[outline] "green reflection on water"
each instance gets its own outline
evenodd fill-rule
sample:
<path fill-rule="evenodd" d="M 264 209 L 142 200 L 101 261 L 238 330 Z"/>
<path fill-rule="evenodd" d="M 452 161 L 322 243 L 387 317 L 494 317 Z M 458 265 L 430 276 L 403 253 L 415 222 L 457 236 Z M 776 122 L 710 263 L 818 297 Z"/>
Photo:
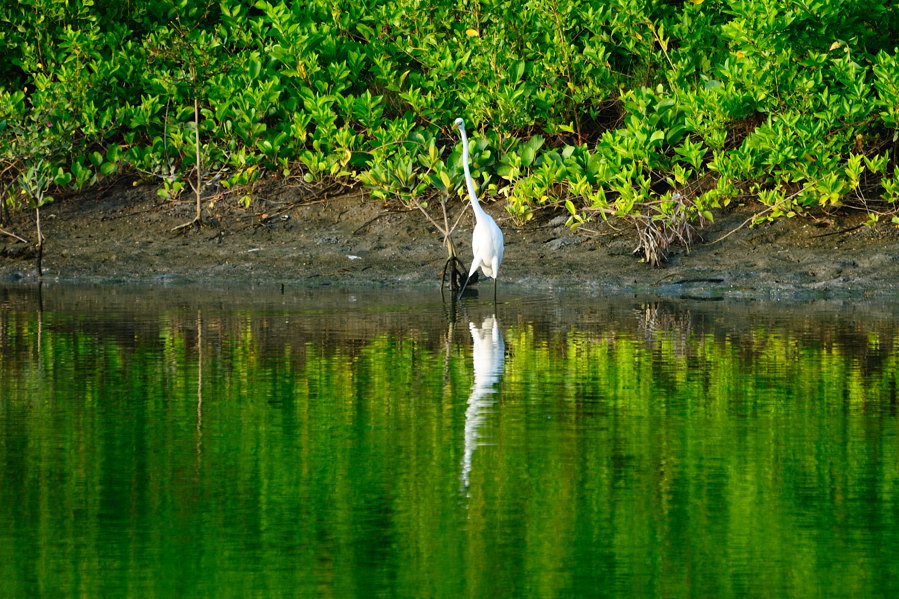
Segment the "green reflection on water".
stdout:
<path fill-rule="evenodd" d="M 866 318 L 839 306 L 818 311 L 767 307 L 641 304 L 562 298 L 502 305 L 495 323 L 483 305 L 472 305 L 452 323 L 441 305 L 409 309 L 403 298 L 372 307 L 337 295 L 326 312 L 302 300 L 201 302 L 188 294 L 146 305 L 125 293 L 122 299 L 59 290 L 40 298 L 8 294 L 0 319 L 0 579 L 4 596 L 335 596 L 339 597 L 636 596 L 891 596 L 899 589 L 899 504 L 896 399 L 897 327 L 889 310 Z"/>

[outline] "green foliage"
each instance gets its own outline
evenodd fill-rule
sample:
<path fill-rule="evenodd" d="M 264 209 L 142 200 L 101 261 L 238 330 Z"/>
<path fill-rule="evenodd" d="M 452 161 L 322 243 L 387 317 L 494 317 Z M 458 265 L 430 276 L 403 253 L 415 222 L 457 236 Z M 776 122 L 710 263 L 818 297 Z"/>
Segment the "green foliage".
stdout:
<path fill-rule="evenodd" d="M 53 197 L 46 194 L 51 184 L 52 178 L 45 163 L 39 162 L 35 164 L 29 164 L 20 177 L 18 183 L 21 189 L 22 194 L 25 198 L 26 205 L 32 208 L 39 208 L 45 204 L 53 201 Z"/>
<path fill-rule="evenodd" d="M 458 145 L 449 123 L 464 115 L 474 133 L 477 182 L 485 199 L 502 199 L 516 223 L 526 223 L 541 206 L 567 209 L 574 227 L 598 217 L 628 219 L 666 235 L 707 219 L 737 194 L 757 196 L 768 219 L 856 201 L 895 203 L 897 158 L 890 153 L 899 123 L 899 22 L 887 0 L 790 5 L 769 0 L 693 0 L 679 4 L 616 0 L 612 3 L 486 0 L 465 8 L 449 2 L 313 0 L 299 4 L 261 0 L 250 6 L 236 0 L 190 3 L 183 0 L 135 6 L 80 0 L 29 0 L 0 6 L 0 47 L 8 59 L 0 68 L 0 186 L 7 200 L 15 198 L 21 177 L 33 163 L 45 164 L 54 188 L 79 189 L 125 172 L 160 182 L 161 194 L 172 198 L 202 157 L 202 174 L 218 177 L 238 197 L 267 171 L 315 185 L 330 181 L 368 186 L 375 197 L 411 202 L 464 194 L 457 163 Z M 193 101 L 201 108 L 195 124 Z"/>

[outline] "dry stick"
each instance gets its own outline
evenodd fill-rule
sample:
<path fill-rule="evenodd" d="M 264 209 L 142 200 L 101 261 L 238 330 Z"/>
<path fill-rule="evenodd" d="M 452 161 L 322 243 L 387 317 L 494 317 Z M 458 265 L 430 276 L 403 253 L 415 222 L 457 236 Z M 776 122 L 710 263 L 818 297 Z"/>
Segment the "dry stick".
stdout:
<path fill-rule="evenodd" d="M 455 230 L 465 213 L 465 209 L 463 209 L 457 217 L 450 231 L 451 232 Z M 466 204 L 466 208 L 468 207 Z"/>
<path fill-rule="evenodd" d="M 7 231 L 4 229 L 0 229 L 0 234 L 8 236 L 13 238 L 23 243 L 28 243 L 27 240 L 21 237 L 14 233 Z"/>
<path fill-rule="evenodd" d="M 468 207 L 467 202 L 465 206 L 460 212 L 452 226 L 449 230 L 450 234 L 454 231 L 459 224 L 462 218 L 465 214 Z M 467 284 L 468 279 L 466 275 L 465 268 L 465 264 L 457 257 L 454 258 L 456 262 L 458 262 L 461 269 L 459 275 L 461 280 L 461 276 L 466 276 L 465 280 Z M 452 251 L 455 256 L 455 248 L 453 245 Z M 452 244 L 452 240 L 449 238 L 450 244 Z M 455 298 L 455 292 L 453 289 L 454 293 L 453 297 Z"/>
<path fill-rule="evenodd" d="M 655 26 L 650 22 L 649 26 L 653 36 L 659 44 L 660 48 L 661 48 L 663 53 L 673 72 L 676 72 L 676 69 L 667 52 L 667 42 L 662 40 L 661 36 L 657 32 Z"/>
<path fill-rule="evenodd" d="M 438 230 L 446 235 L 446 231 L 442 229 L 438 223 L 433 219 L 421 205 L 417 200 L 415 203 L 416 208 L 418 208 L 430 223 L 434 225 Z"/>
<path fill-rule="evenodd" d="M 846 228 L 836 231 L 826 233 L 812 236 L 812 238 L 820 238 L 842 234 L 848 233 L 867 226 L 863 223 L 850 227 Z"/>
<path fill-rule="evenodd" d="M 445 281 L 446 269 L 447 266 L 452 263 L 455 258 L 454 247 L 449 236 L 449 232 L 438 224 L 427 212 L 421 205 L 419 202 L 415 201 L 415 205 L 433 226 L 444 235 L 443 241 L 447 249 L 449 256 L 444 266 L 443 277 L 441 284 L 441 292 L 443 288 L 443 281 Z"/>
<path fill-rule="evenodd" d="M 198 98 L 195 96 L 194 103 L 195 133 L 196 161 L 197 175 L 197 181 L 194 187 L 196 196 L 196 215 L 194 220 L 176 227 L 171 231 L 179 231 L 186 228 L 189 228 L 195 225 L 199 228 L 202 224 L 201 213 L 201 193 L 202 171 L 199 131 L 199 119 Z"/>
<path fill-rule="evenodd" d="M 460 219 L 458 217 L 452 228 L 450 228 L 448 216 L 445 202 L 441 202 L 441 206 L 444 219 L 444 243 L 447 248 L 448 254 L 448 259 L 444 266 L 443 277 L 445 279 L 447 267 L 451 267 L 450 278 L 450 288 L 454 298 L 458 285 L 458 280 L 464 273 L 464 265 L 458 257 L 451 235 Z M 461 271 L 456 268 L 457 263 L 461 267 Z M 443 288 L 443 280 L 441 286 L 441 293 Z M 465 214 L 463 210 L 460 214 Z"/>
<path fill-rule="evenodd" d="M 195 95 L 194 102 L 195 124 L 195 138 L 196 154 L 197 176 L 197 181 L 195 190 L 196 194 L 196 222 L 199 226 L 201 222 L 201 189 L 202 173 L 199 128 L 199 118 L 198 99 Z"/>
<path fill-rule="evenodd" d="M 721 237 L 709 243 L 710 244 L 718 243 L 744 227 L 744 226 L 757 217 L 769 212 L 778 207 L 777 205 L 773 206 L 769 206 L 757 214 L 750 217 L 734 229 Z M 809 188 L 813 184 L 810 182 L 802 187 L 802 188 L 789 195 L 784 198 L 784 201 L 789 201 L 796 197 Z"/>
<path fill-rule="evenodd" d="M 416 207 L 421 211 L 429 222 L 442 233 L 444 234 L 444 243 L 458 225 L 465 211 L 464 209 L 457 218 L 452 227 L 453 228 L 445 228 L 440 226 L 426 211 L 418 202 L 415 202 Z M 445 206 L 444 204 L 444 217 L 446 222 Z"/>
<path fill-rule="evenodd" d="M 328 194 L 335 189 L 334 185 L 323 189 L 315 193 L 316 200 L 306 201 L 301 200 L 296 202 L 289 202 L 267 216 L 262 222 L 267 222 L 296 208 L 300 208 L 330 201 Z M 368 222 L 370 222 L 383 215 L 380 215 Z M 359 227 L 353 234 L 354 234 L 363 227 Z"/>
<path fill-rule="evenodd" d="M 748 218 L 735 228 L 718 238 L 708 243 L 708 245 L 716 244 L 722 241 L 738 231 L 748 224 L 751 221 L 756 218 L 757 215 L 753 215 Z"/>
<path fill-rule="evenodd" d="M 394 212 L 388 211 L 384 211 L 386 212 L 381 213 L 370 219 L 357 228 L 353 231 L 352 235 L 355 235 L 365 228 L 369 225 L 373 223 L 377 220 L 383 217 L 393 213 Z"/>
<path fill-rule="evenodd" d="M 445 202 L 441 202 L 441 205 L 444 222 L 444 226 L 446 231 L 449 231 L 449 224 L 448 217 L 446 209 L 446 205 Z"/>
<path fill-rule="evenodd" d="M 455 271 L 455 263 L 463 264 L 458 258 L 451 237 L 451 235 L 460 221 L 465 212 L 464 208 L 450 229 L 446 209 L 445 202 L 441 202 L 445 224 L 442 228 L 421 205 L 418 201 L 414 201 L 415 205 L 433 226 L 444 235 L 443 242 L 448 252 L 448 258 L 444 265 L 443 278 L 441 285 L 441 293 L 443 288 L 443 283 L 445 279 L 447 267 L 451 265 Z M 455 280 L 452 273 L 450 276 L 452 290 Z"/>
<path fill-rule="evenodd" d="M 448 216 L 446 210 L 446 206 L 445 202 L 441 202 L 442 211 L 443 211 L 445 229 L 440 231 L 444 233 L 445 239 L 451 236 L 451 235 L 456 229 L 465 213 L 467 206 L 465 206 L 459 214 L 451 227 L 449 225 Z"/>
<path fill-rule="evenodd" d="M 42 263 L 43 243 L 43 239 L 40 222 L 40 208 L 39 205 L 36 209 L 36 217 L 37 239 L 38 250 L 36 263 L 38 280 L 42 278 Z"/>

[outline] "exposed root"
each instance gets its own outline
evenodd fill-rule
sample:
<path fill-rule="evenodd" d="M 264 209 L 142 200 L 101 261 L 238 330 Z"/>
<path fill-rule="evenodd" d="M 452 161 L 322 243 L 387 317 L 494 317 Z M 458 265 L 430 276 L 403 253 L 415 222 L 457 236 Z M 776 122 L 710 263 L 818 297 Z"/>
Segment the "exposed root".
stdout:
<path fill-rule="evenodd" d="M 667 261 L 669 249 L 672 245 L 679 244 L 685 247 L 688 253 L 692 244 L 701 238 L 696 228 L 691 221 L 692 211 L 688 209 L 692 204 L 691 200 L 676 192 L 672 198 L 679 201 L 673 212 L 663 218 L 644 215 L 635 218 L 639 244 L 633 251 L 634 256 L 640 256 L 643 261 L 655 267 L 660 267 Z"/>
<path fill-rule="evenodd" d="M 660 267 L 668 260 L 668 251 L 671 246 L 678 243 L 682 245 L 689 251 L 690 245 L 699 238 L 696 228 L 690 223 L 685 220 L 681 220 L 673 224 L 654 221 L 647 219 L 637 219 L 636 224 L 639 242 L 638 247 L 634 249 L 633 254 L 654 267 Z"/>
<path fill-rule="evenodd" d="M 454 298 L 459 289 L 465 284 L 465 266 L 457 256 L 455 246 L 451 237 L 447 235 L 444 239 L 448 254 L 442 273 L 441 288 L 441 294 L 446 284 L 447 278 L 449 278 L 450 289 Z"/>
<path fill-rule="evenodd" d="M 455 256 L 451 256 L 446 260 L 441 276 L 442 276 L 441 289 L 446 286 L 447 278 L 449 278 L 450 289 L 454 296 L 465 281 L 464 264 Z"/>

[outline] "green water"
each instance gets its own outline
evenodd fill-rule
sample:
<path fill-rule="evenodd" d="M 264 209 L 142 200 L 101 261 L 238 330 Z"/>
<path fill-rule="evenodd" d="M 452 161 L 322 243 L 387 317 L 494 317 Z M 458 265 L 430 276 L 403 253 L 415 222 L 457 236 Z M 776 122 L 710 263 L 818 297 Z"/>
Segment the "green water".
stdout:
<path fill-rule="evenodd" d="M 510 294 L 498 308 L 473 300 L 453 313 L 434 292 L 163 289 L 48 287 L 0 290 L 0 597 L 895 597 L 899 591 L 899 432 L 896 379 L 899 360 L 899 305 L 715 303 Z"/>

